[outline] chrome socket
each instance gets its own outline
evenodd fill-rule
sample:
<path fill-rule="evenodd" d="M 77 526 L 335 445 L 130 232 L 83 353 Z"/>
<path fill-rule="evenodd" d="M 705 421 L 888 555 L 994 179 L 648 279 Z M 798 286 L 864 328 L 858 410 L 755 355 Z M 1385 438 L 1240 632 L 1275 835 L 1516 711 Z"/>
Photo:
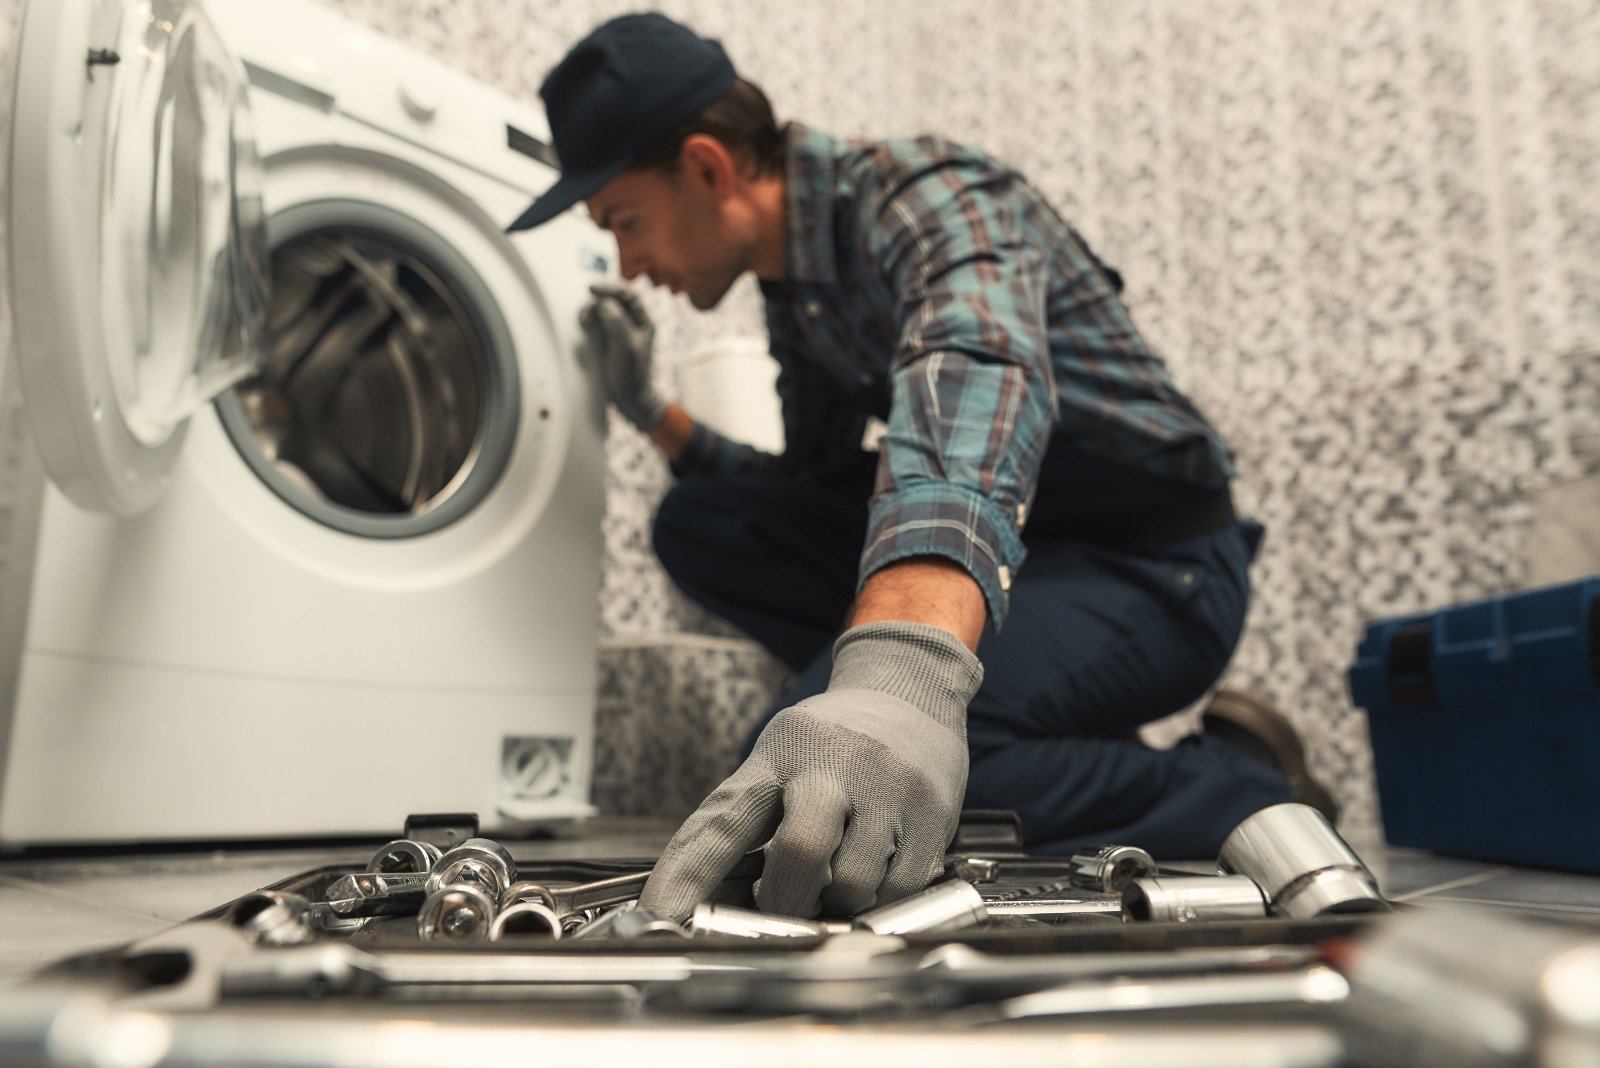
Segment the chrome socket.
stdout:
<path fill-rule="evenodd" d="M 1378 888 L 1377 881 L 1357 855 L 1320 812 L 1308 806 L 1290 802 L 1260 810 L 1240 823 L 1224 842 L 1218 863 L 1223 872 L 1245 876 L 1259 884 L 1273 913 L 1297 919 L 1308 919 L 1330 914 L 1384 911 L 1389 907 Z"/>
<path fill-rule="evenodd" d="M 425 941 L 467 942 L 489 940 L 497 912 L 496 902 L 481 886 L 471 883 L 454 883 L 439 888 L 429 895 L 418 913 L 418 934 Z"/>
<path fill-rule="evenodd" d="M 880 935 L 892 935 L 960 930 L 977 926 L 987 918 L 984 899 L 976 888 L 963 880 L 950 880 L 906 898 L 861 914 L 855 919 L 855 926 Z"/>
<path fill-rule="evenodd" d="M 491 897 L 497 899 L 516 881 L 516 865 L 508 851 L 498 843 L 485 838 L 474 838 L 466 841 L 444 853 L 432 868 L 428 888 L 433 893 L 446 886 L 458 883 L 468 883 L 479 886 Z"/>
<path fill-rule="evenodd" d="M 1153 858 L 1146 850 L 1131 846 L 1107 845 L 1077 852 L 1070 858 L 1067 879 L 1070 886 L 1080 889 L 1109 894 L 1121 894 L 1133 880 L 1156 876 L 1158 868 Z"/>
<path fill-rule="evenodd" d="M 537 902 L 521 901 L 504 906 L 491 923 L 489 937 L 491 941 L 498 941 L 510 936 L 531 936 L 549 939 L 560 939 L 565 932 L 562 919 L 546 906 Z"/>
<path fill-rule="evenodd" d="M 311 901 L 301 895 L 262 889 L 237 901 L 228 918 L 230 924 L 239 930 L 254 943 L 264 946 L 289 946 L 307 943 L 315 939 L 316 929 Z"/>
<path fill-rule="evenodd" d="M 368 872 L 380 874 L 408 874 L 429 872 L 439 860 L 442 854 L 439 848 L 429 843 L 406 839 L 400 839 L 388 843 L 374 853 L 367 866 Z"/>
<path fill-rule="evenodd" d="M 1178 923 L 1259 918 L 1266 915 L 1267 904 L 1260 888 L 1251 880 L 1242 876 L 1194 876 L 1137 879 L 1123 891 L 1122 910 L 1124 922 L 1171 922 Z"/>

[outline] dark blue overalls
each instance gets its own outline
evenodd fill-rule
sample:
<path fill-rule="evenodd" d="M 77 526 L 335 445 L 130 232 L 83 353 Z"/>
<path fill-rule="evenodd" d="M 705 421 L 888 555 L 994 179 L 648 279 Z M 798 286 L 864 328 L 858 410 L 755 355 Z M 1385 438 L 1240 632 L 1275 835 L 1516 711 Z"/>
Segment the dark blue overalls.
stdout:
<path fill-rule="evenodd" d="M 1193 704 L 1218 680 L 1238 644 L 1250 596 L 1248 570 L 1263 533 L 1258 523 L 1231 518 L 1231 505 L 1201 533 L 1172 531 L 1171 514 L 1217 515 L 1188 490 L 1078 454 L 1058 438 L 1042 463 L 1038 493 L 1022 538 L 1029 554 L 1010 587 L 1010 616 L 999 634 L 987 627 L 978 650 L 986 676 L 969 709 L 967 807 L 1016 809 L 1031 852 L 1062 855 L 1089 844 L 1136 844 L 1163 858 L 1210 857 L 1245 815 L 1292 797 L 1284 777 L 1222 739 L 1200 733 L 1165 751 L 1138 741 L 1138 727 Z M 744 630 L 799 674 L 764 719 L 827 688 L 833 640 L 844 626 L 856 587 L 876 455 L 863 452 L 859 478 L 824 487 L 773 473 L 687 476 L 667 493 L 655 518 L 654 548 L 670 576 L 693 600 Z"/>

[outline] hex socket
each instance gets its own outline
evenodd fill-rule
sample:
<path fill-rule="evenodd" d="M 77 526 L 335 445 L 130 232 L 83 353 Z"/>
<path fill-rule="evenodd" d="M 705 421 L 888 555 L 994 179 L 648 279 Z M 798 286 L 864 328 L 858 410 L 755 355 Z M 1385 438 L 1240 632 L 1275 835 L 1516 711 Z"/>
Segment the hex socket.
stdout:
<path fill-rule="evenodd" d="M 1250 879 L 1240 876 L 1193 876 L 1137 879 L 1123 891 L 1122 911 L 1124 922 L 1174 922 L 1178 923 L 1259 918 L 1266 915 L 1267 906 L 1260 888 Z"/>
<path fill-rule="evenodd" d="M 482 941 L 490 938 L 492 926 L 497 914 L 496 901 L 480 886 L 473 883 L 453 883 L 439 888 L 429 895 L 418 913 L 418 934 L 424 941 Z"/>
<path fill-rule="evenodd" d="M 405 874 L 429 872 L 443 854 L 439 848 L 429 843 L 406 839 L 399 839 L 387 843 L 374 853 L 367 866 L 367 871 L 380 874 Z"/>
<path fill-rule="evenodd" d="M 441 855 L 431 870 L 429 891 L 436 891 L 450 884 L 465 882 L 481 886 L 493 897 L 498 898 L 516 879 L 516 865 L 508 851 L 498 843 L 488 839 L 474 838 L 464 842 Z"/>
<path fill-rule="evenodd" d="M 961 880 L 950 880 L 903 899 L 861 914 L 855 920 L 856 926 L 880 934 L 928 933 L 969 928 L 981 924 L 987 916 L 982 896 L 971 884 Z"/>
<path fill-rule="evenodd" d="M 1067 878 L 1070 885 L 1076 888 L 1103 893 L 1120 894 L 1136 879 L 1154 877 L 1157 873 L 1157 866 L 1152 856 L 1146 851 L 1137 847 L 1120 845 L 1106 845 L 1079 851 L 1070 858 Z"/>
<path fill-rule="evenodd" d="M 497 942 L 509 936 L 534 936 L 552 939 L 561 939 L 565 929 L 561 918 L 545 905 L 528 901 L 519 901 L 504 907 L 495 917 L 490 927 L 489 939 Z"/>
<path fill-rule="evenodd" d="M 1306 920 L 1327 914 L 1381 911 L 1388 909 L 1372 873 L 1321 813 L 1306 805 L 1290 802 L 1262 809 L 1240 823 L 1223 844 L 1219 860 L 1221 871 L 1251 877 L 1262 889 L 1272 913 Z"/>

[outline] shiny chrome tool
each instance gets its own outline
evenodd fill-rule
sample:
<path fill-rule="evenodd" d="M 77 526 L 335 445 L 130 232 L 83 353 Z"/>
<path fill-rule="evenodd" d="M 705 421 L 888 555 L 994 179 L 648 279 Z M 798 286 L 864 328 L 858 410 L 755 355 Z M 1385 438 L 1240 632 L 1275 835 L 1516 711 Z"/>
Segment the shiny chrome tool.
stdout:
<path fill-rule="evenodd" d="M 291 946 L 309 942 L 316 938 L 312 904 L 302 895 L 262 889 L 237 901 L 228 917 L 228 922 L 256 944 L 267 946 Z"/>
<path fill-rule="evenodd" d="M 439 848 L 429 843 L 408 839 L 400 839 L 390 842 L 379 849 L 368 862 L 367 870 L 374 873 L 388 874 L 427 873 L 438 862 L 442 854 Z"/>
<path fill-rule="evenodd" d="M 1245 1007 L 1338 1004 L 1349 995 L 1349 984 L 1340 973 L 1324 965 L 1314 964 L 1299 971 L 1123 978 L 1104 983 L 1077 982 L 1008 999 L 992 1009 L 979 1010 L 981 1015 L 1007 1021 L 1114 1013 Z"/>
<path fill-rule="evenodd" d="M 1222 871 L 1249 877 L 1261 887 L 1272 912 L 1297 919 L 1308 919 L 1328 914 L 1382 911 L 1388 908 L 1372 873 L 1321 813 L 1312 807 L 1290 802 L 1260 810 L 1240 823 L 1223 843 L 1219 863 Z"/>
<path fill-rule="evenodd" d="M 342 876 L 330 885 L 326 894 L 327 904 L 334 913 L 347 917 L 372 917 L 417 914 L 429 893 L 429 872 L 390 874 L 366 872 Z"/>
<path fill-rule="evenodd" d="M 478 886 L 496 901 L 516 879 L 516 864 L 508 851 L 498 843 L 486 838 L 472 838 L 442 854 L 432 867 L 428 884 L 430 894 L 452 884 L 466 883 Z"/>
<path fill-rule="evenodd" d="M 1120 898 L 1086 898 L 1040 897 L 987 901 L 984 907 L 989 919 L 1024 918 L 1044 920 L 1090 917 L 1104 917 L 1121 918 L 1124 904 Z"/>
<path fill-rule="evenodd" d="M 418 913 L 418 934 L 424 941 L 481 941 L 490 939 L 498 910 L 496 900 L 477 884 L 462 882 L 442 886 L 428 896 Z"/>
<path fill-rule="evenodd" d="M 571 933 L 571 938 L 576 939 L 607 938 L 629 939 L 658 938 L 687 938 L 688 934 L 683 927 L 640 907 L 630 901 L 608 911 Z"/>
<path fill-rule="evenodd" d="M 1339 1016 L 1352 1062 L 1373 1068 L 1409 1068 L 1414 1065 L 1449 1065 L 1453 1068 L 1586 1068 L 1600 1063 L 1600 938 L 1592 928 L 1532 922 L 1486 911 L 1440 905 L 1401 913 L 1369 928 L 1369 934 L 1337 952 L 1351 983 L 1351 995 Z"/>
<path fill-rule="evenodd" d="M 544 905 L 529 901 L 516 901 L 502 907 L 492 922 L 489 937 L 496 941 L 513 936 L 536 936 L 551 939 L 561 938 L 566 930 L 561 918 Z"/>
<path fill-rule="evenodd" d="M 689 928 L 694 935 L 707 936 L 713 935 L 744 938 L 778 938 L 817 937 L 844 932 L 854 929 L 850 923 L 808 920 L 718 904 L 700 904 L 696 909 Z"/>
<path fill-rule="evenodd" d="M 1267 904 L 1260 888 L 1251 880 L 1242 876 L 1191 876 L 1137 879 L 1124 890 L 1121 906 L 1125 921 L 1186 922 L 1259 918 L 1266 915 Z"/>
<path fill-rule="evenodd" d="M 913 933 L 927 933 L 968 928 L 979 925 L 986 917 L 985 901 L 977 889 L 963 880 L 949 880 L 907 898 L 873 909 L 858 916 L 854 922 L 857 927 L 882 935 Z"/>
<path fill-rule="evenodd" d="M 1107 894 L 1120 894 L 1135 879 L 1154 877 L 1157 873 L 1157 866 L 1150 853 L 1136 847 L 1120 845 L 1107 845 L 1078 851 L 1070 857 L 1067 879 L 1071 887 Z"/>
<path fill-rule="evenodd" d="M 531 882 L 515 883 L 518 901 L 539 903 L 561 918 L 592 909 L 601 909 L 636 901 L 651 873 L 644 871 L 566 887 L 553 887 Z"/>

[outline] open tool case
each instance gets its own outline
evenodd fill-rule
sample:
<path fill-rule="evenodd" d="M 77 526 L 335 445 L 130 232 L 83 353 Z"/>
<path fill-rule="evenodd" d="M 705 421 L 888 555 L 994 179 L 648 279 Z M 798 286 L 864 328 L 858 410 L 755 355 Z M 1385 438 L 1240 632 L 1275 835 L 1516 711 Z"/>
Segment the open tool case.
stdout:
<path fill-rule="evenodd" d="M 1054 917 L 1004 916 L 964 930 L 884 935 L 863 931 L 811 937 L 513 938 L 455 943 L 421 940 L 415 915 L 329 922 L 298 944 L 280 944 L 262 919 L 274 893 L 324 903 L 330 886 L 362 869 L 349 864 L 303 871 L 139 943 L 63 962 L 47 978 L 93 982 L 116 1003 L 177 1014 L 288 1013 L 302 1023 L 394 1020 L 499 1021 L 518 1026 L 702 1026 L 810 1022 L 868 1032 L 907 1027 L 961 1030 L 977 1025 L 1077 1026 L 1139 1008 L 1139 1024 L 1215 1015 L 1220 995 L 1232 1026 L 1251 1019 L 1277 1025 L 1318 1012 L 1317 982 L 1339 977 L 1318 967 L 1319 945 L 1359 934 L 1372 915 L 1184 923 L 1125 923 L 1113 908 Z M 1092 906 L 1097 895 L 1069 889 L 1070 859 L 1025 856 L 1014 814 L 967 812 L 948 859 L 947 875 L 972 879 L 986 904 L 1072 895 Z M 517 857 L 517 877 L 552 885 L 584 883 L 649 869 L 649 858 L 599 858 L 578 862 Z M 405 833 L 447 849 L 473 836 L 473 823 L 412 819 Z M 751 907 L 753 874 L 725 881 L 718 902 Z"/>

